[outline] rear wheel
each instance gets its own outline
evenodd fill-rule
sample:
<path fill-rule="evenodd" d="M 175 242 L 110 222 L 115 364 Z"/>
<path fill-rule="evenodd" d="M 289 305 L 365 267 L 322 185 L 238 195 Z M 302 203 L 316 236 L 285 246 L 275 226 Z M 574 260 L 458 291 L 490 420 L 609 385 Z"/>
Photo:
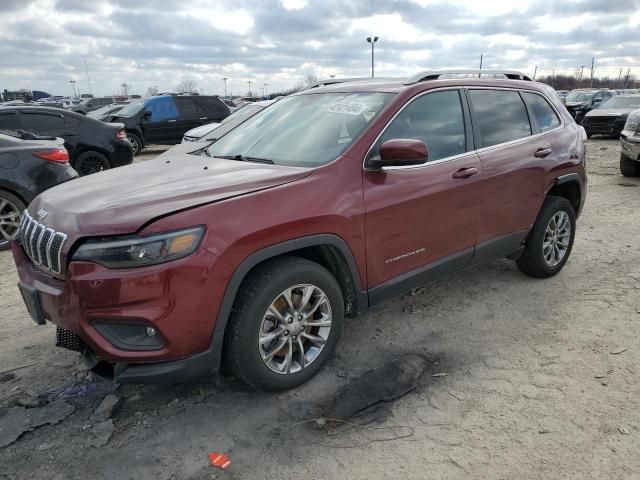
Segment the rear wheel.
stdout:
<path fill-rule="evenodd" d="M 80 154 L 74 162 L 73 166 L 80 176 L 84 176 L 112 168 L 108 159 L 101 153 L 93 151 L 88 151 Z"/>
<path fill-rule="evenodd" d="M 623 176 L 628 177 L 636 177 L 640 176 L 640 161 L 636 161 L 629 158 L 623 154 L 621 154 L 620 159 L 620 170 Z"/>
<path fill-rule="evenodd" d="M 130 144 L 131 144 L 133 150 L 133 154 L 134 156 L 138 155 L 141 151 L 142 147 L 142 143 L 140 137 L 137 135 L 133 133 L 127 132 L 126 134 Z"/>
<path fill-rule="evenodd" d="M 237 377 L 257 389 L 268 391 L 281 391 L 293 388 L 307 381 L 319 371 L 331 355 L 338 341 L 342 328 L 344 312 L 344 301 L 339 285 L 330 272 L 316 263 L 298 257 L 280 257 L 257 267 L 244 282 L 234 304 L 234 308 L 226 331 L 225 350 L 228 366 Z"/>
<path fill-rule="evenodd" d="M 566 198 L 555 196 L 549 196 L 545 201 L 526 243 L 524 252 L 517 261 L 518 268 L 525 274 L 539 278 L 545 278 L 557 274 L 564 266 L 568 259 L 572 249 L 575 235 L 575 212 L 571 204 Z"/>
<path fill-rule="evenodd" d="M 9 249 L 9 242 L 18 236 L 21 216 L 26 207 L 20 198 L 9 192 L 0 190 L 0 251 Z"/>

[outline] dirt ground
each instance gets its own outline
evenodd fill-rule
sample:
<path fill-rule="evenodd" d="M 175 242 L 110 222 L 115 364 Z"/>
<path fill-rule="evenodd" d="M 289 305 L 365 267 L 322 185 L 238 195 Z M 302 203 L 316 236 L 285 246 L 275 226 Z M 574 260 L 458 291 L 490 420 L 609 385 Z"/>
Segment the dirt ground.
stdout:
<path fill-rule="evenodd" d="M 16 402 L 38 397 L 54 401 L 25 413 L 68 405 L 75 410 L 56 424 L 41 426 L 0 450 L 0 478 L 15 479 L 296 479 L 300 478 L 363 479 L 640 479 L 640 187 L 640 179 L 623 179 L 618 170 L 619 148 L 617 140 L 589 141 L 589 189 L 586 207 L 580 219 L 574 249 L 565 270 L 552 279 L 538 280 L 522 276 L 511 261 L 500 260 L 444 280 L 383 304 L 347 324 L 336 355 L 314 380 L 293 391 L 277 395 L 256 393 L 227 377 L 217 385 L 206 381 L 167 389 L 151 386 L 113 386 L 88 373 L 75 353 L 54 348 L 54 327 L 32 324 L 15 285 L 18 279 L 9 253 L 0 253 L 0 372 L 15 369 L 15 377 L 0 384 L 0 444 Z M 353 421 L 367 427 L 316 428 L 305 421 L 321 415 L 340 389 L 361 374 L 410 352 L 428 358 L 428 366 L 416 390 Z M 113 390 L 124 402 L 112 417 L 114 431 L 107 443 L 92 414 L 108 391 Z M 209 465 L 207 454 L 225 451 L 234 463 L 223 472 Z"/>

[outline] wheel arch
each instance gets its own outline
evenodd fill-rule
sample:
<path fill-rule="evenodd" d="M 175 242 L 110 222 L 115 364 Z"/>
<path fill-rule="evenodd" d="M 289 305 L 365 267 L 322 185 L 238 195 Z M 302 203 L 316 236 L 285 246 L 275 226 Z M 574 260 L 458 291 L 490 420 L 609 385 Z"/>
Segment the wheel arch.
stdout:
<path fill-rule="evenodd" d="M 582 187 L 580 181 L 580 175 L 577 173 L 570 173 L 556 178 L 553 185 L 547 194 L 547 197 L 552 195 L 566 198 L 572 205 L 577 216 L 579 215 L 582 203 Z"/>
<path fill-rule="evenodd" d="M 296 256 L 316 262 L 329 270 L 334 276 L 342 289 L 345 300 L 345 314 L 352 317 L 368 307 L 368 296 L 362 288 L 362 283 L 353 254 L 345 241 L 337 235 L 329 234 L 319 234 L 294 239 L 270 246 L 253 253 L 240 263 L 235 270 L 230 279 L 220 304 L 215 327 L 212 338 L 211 348 L 215 356 L 216 368 L 220 365 L 225 330 L 235 300 L 244 280 L 256 267 L 269 260 L 282 256 Z"/>

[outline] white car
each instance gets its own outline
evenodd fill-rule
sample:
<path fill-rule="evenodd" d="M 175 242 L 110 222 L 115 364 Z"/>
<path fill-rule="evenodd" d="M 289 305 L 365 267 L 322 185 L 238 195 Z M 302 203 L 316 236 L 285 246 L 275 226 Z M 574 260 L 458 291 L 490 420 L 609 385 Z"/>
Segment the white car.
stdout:
<path fill-rule="evenodd" d="M 628 115 L 624 128 L 620 135 L 621 148 L 620 169 L 623 175 L 629 177 L 636 177 L 640 176 L 640 110 L 635 110 Z"/>

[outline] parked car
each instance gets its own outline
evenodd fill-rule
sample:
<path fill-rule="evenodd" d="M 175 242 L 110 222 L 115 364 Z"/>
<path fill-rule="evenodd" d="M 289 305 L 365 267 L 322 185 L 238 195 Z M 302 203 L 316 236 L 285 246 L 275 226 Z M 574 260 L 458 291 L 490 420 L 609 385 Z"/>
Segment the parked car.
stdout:
<path fill-rule="evenodd" d="M 636 177 L 640 176 L 640 109 L 632 112 L 628 115 L 624 128 L 620 135 L 621 148 L 620 167 L 622 175 L 629 177 Z"/>
<path fill-rule="evenodd" d="M 96 119 L 105 122 L 110 122 L 112 118 L 126 106 L 130 102 L 122 102 L 108 105 L 92 111 L 87 114 L 88 117 Z"/>
<path fill-rule="evenodd" d="M 267 100 L 248 104 L 238 109 L 230 115 L 220 122 L 215 122 L 203 125 L 190 130 L 183 135 L 182 143 L 189 142 L 207 142 L 207 144 L 212 142 L 246 120 L 273 103 L 273 100 Z"/>
<path fill-rule="evenodd" d="M 78 175 L 70 166 L 68 160 L 68 154 L 64 147 L 62 139 L 50 138 L 42 138 L 26 132 L 19 133 L 5 130 L 0 118 L 0 250 L 8 250 L 10 242 L 18 236 L 21 216 L 26 207 L 36 196 L 49 188 L 77 177 Z"/>
<path fill-rule="evenodd" d="M 114 97 L 96 97 L 94 98 L 85 98 L 77 105 L 71 106 L 71 111 L 84 115 L 92 111 L 114 103 L 118 100 Z"/>
<path fill-rule="evenodd" d="M 216 96 L 185 96 L 161 95 L 133 101 L 112 118 L 111 122 L 122 122 L 125 126 L 127 136 L 134 150 L 134 154 L 138 154 L 147 144 L 175 144 L 180 142 L 185 132 L 203 124 L 213 122 L 219 122 L 226 118 L 230 113 L 229 107 Z"/>
<path fill-rule="evenodd" d="M 578 124 L 582 121 L 587 113 L 612 97 L 616 95 L 615 91 L 607 90 L 583 89 L 577 89 L 570 92 L 564 100 L 565 107 Z"/>
<path fill-rule="evenodd" d="M 558 90 L 555 92 L 558 97 L 562 100 L 566 98 L 569 92 L 568 90 Z"/>
<path fill-rule="evenodd" d="M 13 252 L 23 296 L 34 321 L 56 324 L 59 344 L 82 352 L 91 365 L 112 366 L 116 382 L 180 382 L 217 371 L 222 358 L 231 372 L 257 389 L 279 391 L 300 385 L 318 372 L 334 351 L 345 319 L 407 290 L 492 259 L 510 257 L 525 274 L 542 279 L 559 273 L 569 258 L 586 192 L 585 136 L 550 88 L 516 72 L 501 72 L 505 78 L 455 78 L 456 72 L 422 72 L 403 81 L 363 81 L 326 86 L 288 96 L 244 122 L 206 149 L 208 156 L 173 155 L 84 178 L 41 194 L 30 206 Z M 46 227 L 66 237 L 62 243 L 44 247 L 36 235 Z M 38 261 L 41 249 L 58 262 Z"/>
<path fill-rule="evenodd" d="M 588 112 L 581 124 L 585 129 L 586 133 L 589 138 L 595 134 L 601 134 L 611 136 L 618 137 L 624 128 L 627 117 L 631 112 L 640 108 L 640 95 L 623 95 L 616 96 L 603 103 L 598 107 Z"/>
<path fill-rule="evenodd" d="M 128 141 L 122 124 L 109 124 L 66 110 L 41 106 L 20 106 L 15 107 L 0 107 L 0 129 L 6 129 L 15 131 L 24 130 L 32 131 L 38 134 L 63 138 L 65 147 L 69 153 L 71 164 L 81 176 L 112 168 L 130 164 L 133 160 L 133 150 Z"/>

